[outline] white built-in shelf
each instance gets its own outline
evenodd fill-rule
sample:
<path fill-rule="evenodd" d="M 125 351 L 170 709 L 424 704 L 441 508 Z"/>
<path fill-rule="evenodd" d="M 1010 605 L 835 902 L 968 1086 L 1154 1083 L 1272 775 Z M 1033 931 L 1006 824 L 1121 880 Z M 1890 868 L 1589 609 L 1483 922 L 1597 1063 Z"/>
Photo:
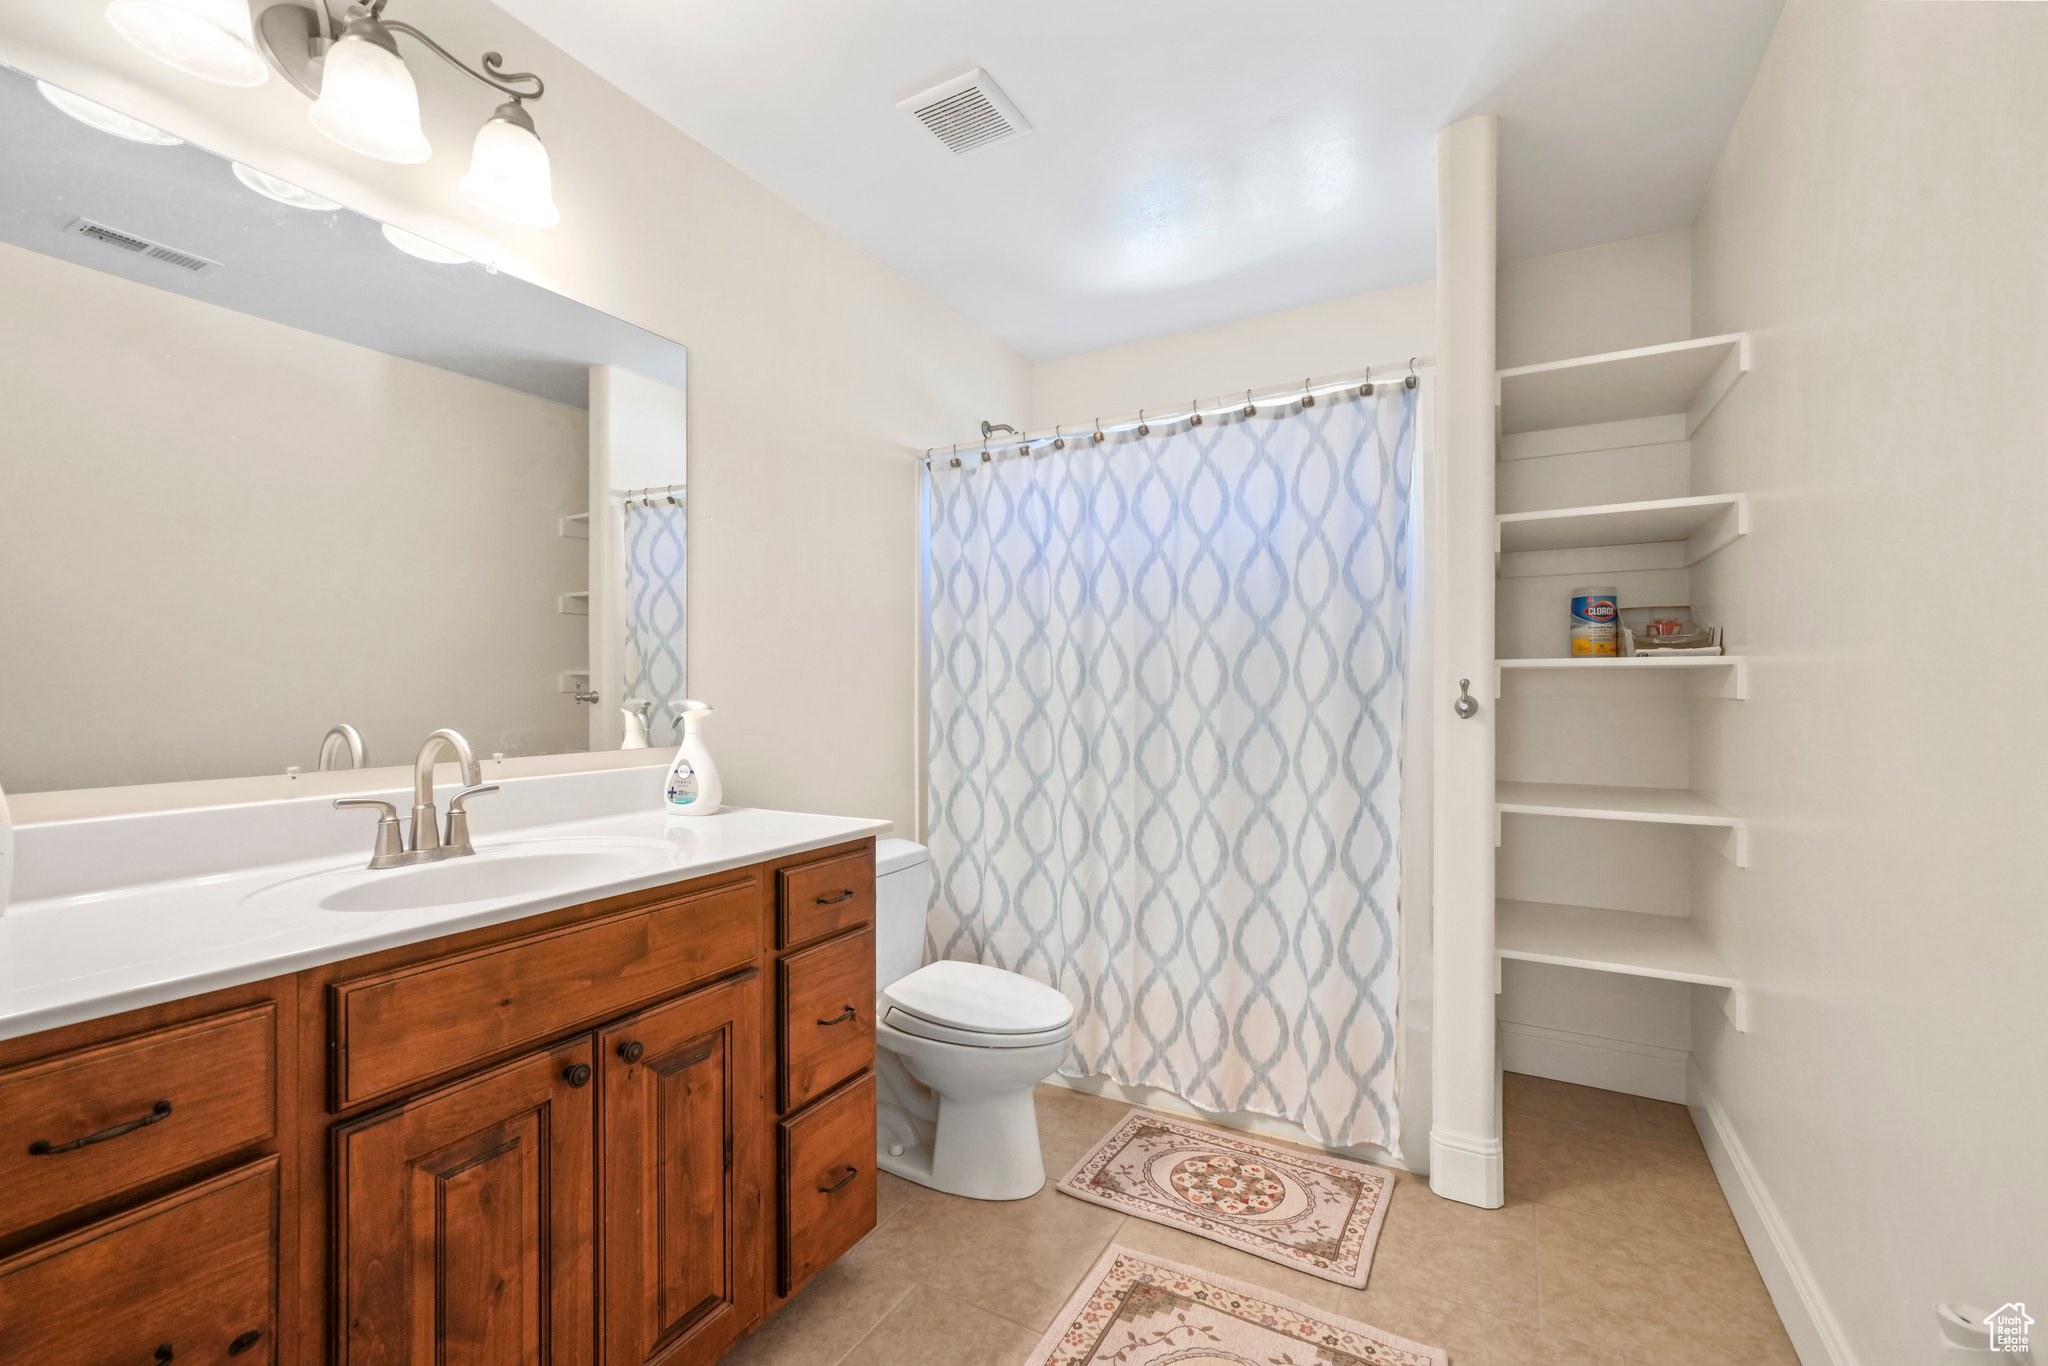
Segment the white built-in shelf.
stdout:
<path fill-rule="evenodd" d="M 1504 900 L 1496 907 L 1496 951 L 1501 960 L 1525 961 L 1705 985 L 1726 990 L 1728 1015 L 1738 1031 L 1746 1030 L 1746 1002 L 1742 983 L 1710 945 L 1693 919 L 1599 908 Z"/>
<path fill-rule="evenodd" d="M 588 670 L 582 671 L 567 671 L 558 675 L 558 691 L 565 695 L 572 695 L 584 692 L 589 689 L 591 675 Z"/>
<path fill-rule="evenodd" d="M 1676 654 L 1611 657 L 1557 657 L 1502 659 L 1496 661 L 1495 697 L 1502 696 L 1506 677 L 1545 674 L 1582 677 L 1601 676 L 1625 678 L 1669 674 L 1700 680 L 1716 690 L 1711 695 L 1740 700 L 1748 699 L 1748 665 L 1745 657 Z"/>
<path fill-rule="evenodd" d="M 1747 867 L 1747 827 L 1742 818 L 1685 789 L 1518 782 L 1496 783 L 1496 843 L 1500 843 L 1498 816 L 1525 815 L 1698 827 L 1728 831 L 1732 858 L 1737 867 Z"/>
<path fill-rule="evenodd" d="M 1748 335 L 1738 333 L 1508 369 L 1497 372 L 1497 430 L 1502 436 L 1678 414 L 1683 414 L 1688 437 L 1749 367 Z"/>
<path fill-rule="evenodd" d="M 558 520 L 558 534 L 564 538 L 588 540 L 590 535 L 591 518 L 589 512 L 565 515 Z"/>
<path fill-rule="evenodd" d="M 591 595 L 588 590 L 561 594 L 558 598 L 558 613 L 570 615 L 589 615 Z"/>
<path fill-rule="evenodd" d="M 1745 494 L 1735 493 L 1609 504 L 1543 511 L 1501 514 L 1496 517 L 1496 553 L 1508 553 L 1683 542 L 1688 566 L 1748 533 L 1749 503 Z"/>

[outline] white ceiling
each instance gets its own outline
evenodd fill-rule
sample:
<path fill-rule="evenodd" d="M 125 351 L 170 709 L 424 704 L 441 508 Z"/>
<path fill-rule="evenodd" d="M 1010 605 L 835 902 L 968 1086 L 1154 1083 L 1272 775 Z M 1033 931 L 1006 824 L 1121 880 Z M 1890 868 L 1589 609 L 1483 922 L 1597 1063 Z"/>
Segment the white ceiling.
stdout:
<path fill-rule="evenodd" d="M 1502 253 L 1515 260 L 1689 225 L 1783 0 L 1222 0 L 670 0 L 495 0 L 500 6 L 715 151 L 1037 360 L 1431 277 L 1434 257 L 1433 133 L 1475 112 L 1502 116 Z M 1037 129 L 1027 138 L 955 158 L 895 102 L 974 65 L 986 67 Z"/>

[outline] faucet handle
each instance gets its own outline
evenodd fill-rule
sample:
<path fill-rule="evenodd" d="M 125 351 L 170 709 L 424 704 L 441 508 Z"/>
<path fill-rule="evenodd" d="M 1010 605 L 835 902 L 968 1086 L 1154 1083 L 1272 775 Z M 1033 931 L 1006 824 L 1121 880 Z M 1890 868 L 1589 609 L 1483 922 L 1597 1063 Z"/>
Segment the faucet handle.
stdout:
<path fill-rule="evenodd" d="M 463 789 L 450 800 L 447 816 L 444 846 L 451 856 L 473 852 L 467 825 L 467 800 L 475 796 L 498 791 L 499 784 L 482 784 Z"/>
<path fill-rule="evenodd" d="M 373 799 L 354 799 L 338 798 L 333 801 L 334 809 L 377 809 L 380 813 L 370 867 L 374 869 L 392 866 L 404 853 L 403 836 L 396 809 L 392 803 Z"/>

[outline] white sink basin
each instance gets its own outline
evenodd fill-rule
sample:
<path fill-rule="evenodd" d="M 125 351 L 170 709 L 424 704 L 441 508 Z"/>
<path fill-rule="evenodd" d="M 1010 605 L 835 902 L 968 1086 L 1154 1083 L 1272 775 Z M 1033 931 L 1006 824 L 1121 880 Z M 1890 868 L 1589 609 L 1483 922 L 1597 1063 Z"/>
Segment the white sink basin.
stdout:
<path fill-rule="evenodd" d="M 258 889 L 244 899 L 252 908 L 268 905 L 349 913 L 382 913 L 449 909 L 487 903 L 515 902 L 596 887 L 655 872 L 672 865 L 674 850 L 658 840 L 560 839 L 481 847 L 474 855 L 403 868 L 379 870 L 355 868 L 304 875 Z"/>

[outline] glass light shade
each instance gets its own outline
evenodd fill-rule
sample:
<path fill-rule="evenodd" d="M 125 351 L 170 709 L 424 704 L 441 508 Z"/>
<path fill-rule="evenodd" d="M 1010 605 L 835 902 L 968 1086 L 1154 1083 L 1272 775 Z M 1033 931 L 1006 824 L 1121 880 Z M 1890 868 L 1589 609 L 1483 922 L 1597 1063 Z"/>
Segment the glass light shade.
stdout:
<path fill-rule="evenodd" d="M 341 207 L 338 202 L 316 194 L 292 183 L 235 161 L 232 165 L 233 174 L 243 185 L 261 195 L 286 206 L 311 211 L 331 211 Z"/>
<path fill-rule="evenodd" d="M 372 40 L 347 31 L 330 48 L 325 58 L 320 95 L 308 111 L 312 125 L 336 143 L 376 159 L 404 165 L 428 161 L 432 150 L 422 130 L 416 86 L 402 58 Z"/>
<path fill-rule="evenodd" d="M 109 22 L 121 36 L 145 52 L 187 74 L 224 85 L 247 87 L 263 85 L 270 69 L 255 44 L 249 0 L 111 0 L 105 11 Z"/>
<path fill-rule="evenodd" d="M 134 142 L 158 146 L 179 146 L 184 140 L 156 127 L 63 89 L 39 80 L 36 84 L 39 91 L 48 102 L 67 115 L 100 131 Z"/>
<path fill-rule="evenodd" d="M 389 243 L 398 249 L 419 259 L 438 264 L 469 264 L 472 258 L 388 223 L 381 225 L 381 233 Z"/>
<path fill-rule="evenodd" d="M 508 105 L 517 118 L 505 117 L 503 109 L 482 127 L 475 142 L 470 169 L 459 188 L 472 204 L 497 217 L 527 227 L 550 227 L 561 221 L 551 190 L 551 165 L 547 152 L 521 109 Z"/>

